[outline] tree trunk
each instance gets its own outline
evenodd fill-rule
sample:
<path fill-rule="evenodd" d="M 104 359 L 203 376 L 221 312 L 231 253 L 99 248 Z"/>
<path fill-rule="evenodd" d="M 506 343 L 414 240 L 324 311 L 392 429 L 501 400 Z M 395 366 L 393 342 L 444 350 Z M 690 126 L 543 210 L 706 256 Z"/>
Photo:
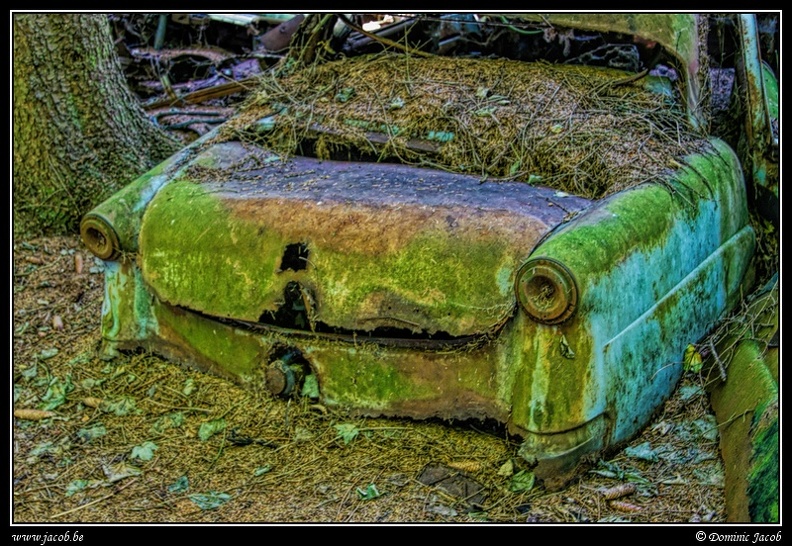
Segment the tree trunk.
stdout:
<path fill-rule="evenodd" d="M 30 235 L 76 231 L 80 216 L 96 204 L 176 150 L 176 142 L 150 122 L 127 86 L 114 46 L 106 14 L 13 14 L 13 205 L 15 234 Z"/>

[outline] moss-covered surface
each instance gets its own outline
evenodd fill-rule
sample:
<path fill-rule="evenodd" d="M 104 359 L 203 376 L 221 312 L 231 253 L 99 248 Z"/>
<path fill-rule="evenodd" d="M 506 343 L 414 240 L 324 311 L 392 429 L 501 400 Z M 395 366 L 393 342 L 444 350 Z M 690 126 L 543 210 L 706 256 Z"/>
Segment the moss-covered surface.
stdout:
<path fill-rule="evenodd" d="M 777 400 L 772 403 L 766 404 L 757 408 L 751 428 L 752 448 L 753 457 L 751 461 L 751 466 L 747 477 L 748 481 L 749 511 L 751 521 L 758 522 L 776 523 L 780 522 L 780 461 L 779 406 Z"/>
<path fill-rule="evenodd" d="M 778 346 L 771 341 L 778 328 L 778 282 L 767 291 L 754 299 L 747 307 L 733 317 L 715 334 L 709 362 L 711 400 L 719 425 L 721 436 L 720 444 L 726 470 L 726 509 L 730 521 L 773 522 L 778 521 L 780 496 L 778 409 L 779 395 L 778 372 Z"/>
<path fill-rule="evenodd" d="M 146 211 L 140 237 L 140 265 L 147 283 L 163 301 L 216 316 L 257 322 L 262 316 L 274 317 L 287 301 L 285 289 L 298 283 L 307 311 L 307 320 L 349 330 L 370 331 L 382 326 L 429 334 L 440 332 L 455 336 L 489 332 L 500 326 L 515 310 L 514 275 L 539 240 L 570 211 L 578 211 L 590 203 L 584 199 L 559 194 L 547 188 L 493 182 L 483 187 L 476 178 L 405 166 L 332 163 L 303 158 L 284 161 L 254 154 L 241 159 L 258 167 L 219 164 L 226 148 L 232 156 L 245 149 L 239 143 L 225 143 L 209 149 L 159 192 Z M 296 266 L 289 265 L 289 247 L 304 248 Z"/>

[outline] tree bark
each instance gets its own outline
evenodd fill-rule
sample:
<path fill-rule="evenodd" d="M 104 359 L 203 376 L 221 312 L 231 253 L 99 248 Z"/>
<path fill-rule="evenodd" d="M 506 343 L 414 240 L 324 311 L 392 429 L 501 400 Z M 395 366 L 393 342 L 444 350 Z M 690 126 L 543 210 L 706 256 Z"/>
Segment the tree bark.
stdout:
<path fill-rule="evenodd" d="M 54 13 L 50 14 L 13 14 L 13 205 L 15 234 L 33 235 L 75 232 L 81 216 L 96 204 L 176 150 L 176 142 L 150 122 L 128 87 L 115 51 L 107 15 Z"/>

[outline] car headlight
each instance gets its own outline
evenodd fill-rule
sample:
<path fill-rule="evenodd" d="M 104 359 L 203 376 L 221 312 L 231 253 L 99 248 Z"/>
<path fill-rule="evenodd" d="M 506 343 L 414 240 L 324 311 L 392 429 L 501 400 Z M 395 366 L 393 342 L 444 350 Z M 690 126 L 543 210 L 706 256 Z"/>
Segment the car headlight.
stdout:
<path fill-rule="evenodd" d="M 536 258 L 528 261 L 518 271 L 515 282 L 515 288 L 518 300 L 525 311 L 535 321 L 546 324 L 558 324 L 568 319 L 574 314 L 577 305 L 578 293 L 576 282 L 572 273 L 559 261 L 549 258 Z"/>
<path fill-rule="evenodd" d="M 105 260 L 112 260 L 118 256 L 121 251 L 121 247 L 117 233 L 111 224 L 104 217 L 91 213 L 83 217 L 80 226 L 81 237 L 87 248 L 100 259 Z"/>

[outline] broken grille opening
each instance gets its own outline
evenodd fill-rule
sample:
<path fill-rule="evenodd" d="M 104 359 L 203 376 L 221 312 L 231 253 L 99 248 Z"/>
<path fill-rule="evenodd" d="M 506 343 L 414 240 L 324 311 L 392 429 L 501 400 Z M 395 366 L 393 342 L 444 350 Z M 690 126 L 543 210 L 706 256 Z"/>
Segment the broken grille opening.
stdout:
<path fill-rule="evenodd" d="M 448 346 L 467 345 L 485 340 L 495 332 L 490 332 L 483 334 L 463 336 L 454 336 L 446 332 L 441 331 L 430 333 L 425 330 L 416 332 L 409 328 L 389 327 L 379 327 L 369 330 L 355 330 L 331 326 L 320 321 L 310 321 L 308 311 L 312 298 L 298 282 L 292 281 L 287 284 L 284 290 L 284 303 L 275 311 L 264 311 L 260 316 L 257 323 L 250 323 L 242 321 L 233 321 L 252 328 L 273 327 L 278 329 L 330 336 L 342 341 L 367 342 L 412 346 L 416 346 L 427 343 Z"/>
<path fill-rule="evenodd" d="M 309 252 L 306 243 L 294 243 L 286 246 L 281 262 L 280 271 L 290 270 L 295 271 L 305 270 L 307 266 Z"/>

